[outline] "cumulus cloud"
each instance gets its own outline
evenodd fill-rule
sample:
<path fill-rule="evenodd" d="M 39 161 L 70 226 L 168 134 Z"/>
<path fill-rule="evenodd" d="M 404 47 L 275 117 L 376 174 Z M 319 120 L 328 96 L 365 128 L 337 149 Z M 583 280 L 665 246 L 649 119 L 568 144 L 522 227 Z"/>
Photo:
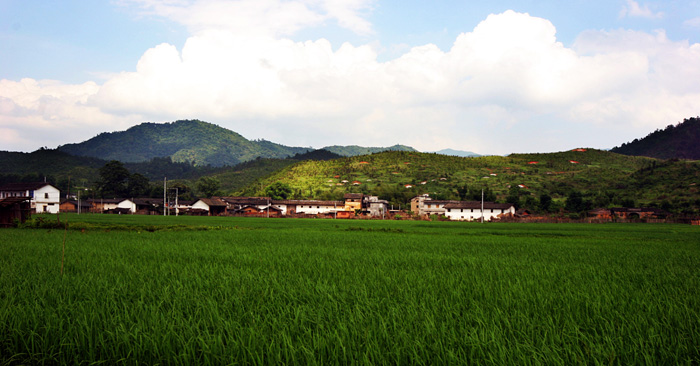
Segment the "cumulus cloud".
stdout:
<path fill-rule="evenodd" d="M 65 84 L 51 80 L 37 80 L 26 78 L 19 81 L 0 80 L 0 137 L 3 150 L 22 150 L 33 149 L 43 146 L 56 147 L 56 140 L 64 143 L 81 141 L 92 136 L 97 131 L 128 127 L 133 122 L 134 115 L 128 115 L 123 119 L 104 112 L 99 107 L 88 105 L 87 100 L 99 90 L 100 86 L 93 82 L 76 85 Z"/>
<path fill-rule="evenodd" d="M 656 19 L 663 18 L 664 14 L 663 12 L 655 12 L 650 9 L 648 5 L 641 5 L 637 2 L 633 0 L 626 0 L 626 5 L 621 9 L 620 14 L 620 18 L 629 17 L 637 17 L 651 19 Z"/>
<path fill-rule="evenodd" d="M 698 112 L 700 69 L 700 45 L 669 40 L 663 32 L 649 33 L 623 30 L 583 32 L 571 48 L 557 41 L 555 26 L 547 20 L 512 11 L 489 16 L 471 31 L 458 35 L 451 49 L 444 51 L 431 44 L 412 48 L 393 60 L 379 63 L 374 46 L 344 44 L 336 48 L 325 39 L 297 42 L 269 33 L 242 34 L 236 30 L 217 26 L 195 32 L 180 49 L 170 44 L 160 44 L 144 52 L 134 71 L 116 74 L 100 85 L 93 83 L 73 85 L 27 79 L 18 82 L 3 80 L 0 84 L 0 113 L 13 118 L 11 123 L 0 124 L 2 130 L 21 123 L 38 128 L 66 124 L 100 129 L 96 132 L 142 121 L 169 121 L 185 118 L 198 118 L 219 124 L 249 137 L 262 137 L 285 144 L 318 147 L 334 144 L 388 145 L 401 142 L 427 151 L 450 147 L 488 153 L 562 150 L 577 146 L 608 148 Z M 189 1 L 171 1 L 163 4 L 177 8 L 197 5 Z"/>

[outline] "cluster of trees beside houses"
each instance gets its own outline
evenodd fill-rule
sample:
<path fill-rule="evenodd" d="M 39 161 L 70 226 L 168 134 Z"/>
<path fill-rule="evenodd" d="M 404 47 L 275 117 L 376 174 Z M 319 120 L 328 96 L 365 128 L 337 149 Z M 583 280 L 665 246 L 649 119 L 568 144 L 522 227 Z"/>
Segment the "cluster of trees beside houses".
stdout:
<path fill-rule="evenodd" d="M 700 216 L 700 198 L 696 180 L 700 175 L 700 162 L 678 158 L 695 159 L 700 135 L 700 118 L 693 117 L 634 141 L 609 151 L 580 148 L 554 153 L 519 154 L 465 158 L 432 153 L 421 153 L 404 146 L 386 148 L 336 147 L 310 151 L 306 148 L 287 148 L 265 141 L 249 141 L 232 132 L 201 121 L 180 121 L 168 124 L 145 123 L 120 133 L 103 134 L 81 144 L 65 145 L 57 149 L 43 148 L 31 153 L 0 152 L 0 184 L 19 182 L 48 182 L 63 192 L 62 197 L 109 199 L 116 197 L 135 197 L 160 199 L 164 196 L 186 200 L 216 196 L 267 196 L 288 199 L 342 200 L 347 192 L 381 197 L 395 207 L 405 207 L 412 198 L 426 193 L 436 200 L 478 201 L 483 190 L 486 201 L 511 204 L 517 209 L 541 215 L 581 218 L 596 208 L 645 207 L 665 210 L 676 216 Z M 246 161 L 234 166 L 226 166 L 222 160 L 209 161 L 225 152 L 236 156 L 226 158 L 229 162 Z M 168 179 L 168 190 L 164 192 L 164 176 Z M 621 154 L 644 155 L 654 157 L 629 156 Z M 103 158 L 120 159 L 106 162 Z M 187 158 L 196 155 L 203 159 Z"/>
<path fill-rule="evenodd" d="M 556 216 L 572 219 L 589 218 L 596 209 L 624 208 L 638 209 L 640 205 L 634 200 L 620 195 L 618 191 L 601 189 L 584 192 L 562 181 L 545 181 L 538 194 L 523 185 L 513 185 L 506 191 L 498 194 L 485 184 L 469 184 L 455 185 L 440 181 L 444 185 L 438 186 L 434 183 L 412 186 L 396 184 L 377 184 L 368 190 L 364 182 L 354 181 L 345 186 L 340 183 L 328 183 L 335 186 L 329 190 L 308 190 L 296 188 L 283 180 L 261 180 L 249 186 L 249 190 L 237 196 L 264 197 L 277 201 L 290 200 L 307 201 L 312 200 L 341 202 L 347 193 L 361 193 L 365 195 L 378 197 L 387 203 L 387 210 L 403 211 L 418 215 L 414 210 L 408 209 L 409 202 L 414 198 L 428 193 L 432 200 L 456 202 L 479 201 L 483 198 L 487 202 L 512 205 L 514 212 L 521 212 L 536 216 Z M 94 202 L 109 202 L 119 197 L 128 198 L 131 205 L 142 207 L 141 212 L 156 212 L 164 199 L 174 203 L 176 199 L 185 204 L 194 202 L 201 198 L 223 197 L 231 194 L 222 189 L 220 181 L 214 176 L 204 176 L 194 181 L 168 181 L 166 192 L 163 183 L 152 181 L 140 173 L 133 173 L 120 161 L 109 161 L 99 168 L 99 173 L 92 184 L 86 186 L 80 182 L 69 183 L 67 187 L 62 189 L 61 199 L 76 202 L 80 198 L 84 206 L 90 199 L 94 207 L 83 207 L 83 211 L 101 211 Z M 666 174 L 668 166 L 690 170 L 676 173 L 691 175 L 697 170 L 691 166 L 664 161 L 651 160 L 631 175 L 640 187 L 657 185 L 654 180 L 665 176 L 657 173 L 663 170 Z M 688 212 L 681 211 L 670 199 L 644 204 L 646 212 L 656 212 L 654 216 L 666 216 L 670 213 L 676 216 L 694 216 L 693 205 L 687 206 Z M 340 169 L 334 169 L 341 174 L 353 174 L 352 166 L 354 161 L 344 161 Z M 36 174 L 28 174 L 18 181 L 42 181 L 41 177 Z M 308 162 L 300 166 L 317 166 L 323 162 Z M 53 184 L 51 176 L 43 177 L 44 181 Z M 453 174 L 446 171 L 439 174 L 452 178 Z M 694 207 L 700 206 L 700 200 L 696 196 Z M 368 162 L 360 161 L 360 165 L 369 166 Z M 620 183 L 621 189 L 628 188 Z M 144 211 L 143 207 L 151 207 Z M 447 216 L 443 213 L 437 216 Z"/>

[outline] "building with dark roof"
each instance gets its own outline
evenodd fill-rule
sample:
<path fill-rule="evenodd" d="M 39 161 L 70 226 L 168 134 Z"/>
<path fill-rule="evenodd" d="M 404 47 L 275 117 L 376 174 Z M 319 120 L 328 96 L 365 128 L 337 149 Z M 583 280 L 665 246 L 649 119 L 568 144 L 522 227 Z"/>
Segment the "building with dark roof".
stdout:
<path fill-rule="evenodd" d="M 30 206 L 33 212 L 40 213 L 58 213 L 60 210 L 60 191 L 55 187 L 50 184 L 43 182 L 33 182 L 29 183 L 10 183 L 0 186 L 0 199 L 12 197 L 28 197 L 30 200 Z"/>
<path fill-rule="evenodd" d="M 499 219 L 505 216 L 513 216 L 515 213 L 515 208 L 512 204 L 506 203 L 483 202 L 483 213 L 482 210 L 482 202 L 478 201 L 459 201 L 450 203 L 444 205 L 445 215 L 448 219 L 458 221 L 466 221 L 481 220 L 482 216 L 485 221 L 491 221 Z"/>

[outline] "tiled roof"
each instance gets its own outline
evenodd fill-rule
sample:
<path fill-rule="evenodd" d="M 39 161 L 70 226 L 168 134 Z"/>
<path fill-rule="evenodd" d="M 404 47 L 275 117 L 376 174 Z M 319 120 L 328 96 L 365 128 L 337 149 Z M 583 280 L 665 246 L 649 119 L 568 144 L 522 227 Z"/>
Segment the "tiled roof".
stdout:
<path fill-rule="evenodd" d="M 9 197 L 4 199 L 0 199 L 0 207 L 6 207 L 11 206 L 17 203 L 20 203 L 25 201 L 29 201 L 31 199 L 28 197 Z"/>
<path fill-rule="evenodd" d="M 48 185 L 51 186 L 51 184 L 43 182 L 33 182 L 27 183 L 21 182 L 23 183 L 8 183 L 0 187 L 0 191 L 17 191 L 36 190 Z"/>
<path fill-rule="evenodd" d="M 125 200 L 127 200 L 123 198 L 113 198 L 109 199 L 89 199 L 85 201 L 93 203 L 98 204 L 117 204 Z"/>
<path fill-rule="evenodd" d="M 457 202 L 449 203 L 445 205 L 445 209 L 481 209 L 481 201 L 459 201 Z M 484 209 L 508 209 L 514 206 L 512 204 L 504 203 L 484 202 Z"/>
<path fill-rule="evenodd" d="M 227 206 L 226 202 L 222 201 L 221 199 L 215 198 L 201 198 L 200 200 L 206 204 L 211 207 L 225 207 Z"/>
<path fill-rule="evenodd" d="M 461 201 L 451 200 L 425 200 L 424 203 L 426 205 L 434 204 L 441 205 L 445 205 L 451 203 L 458 203 Z"/>
<path fill-rule="evenodd" d="M 271 201 L 271 197 L 214 197 L 212 198 L 217 199 L 231 205 L 238 205 L 242 206 L 249 205 L 265 205 Z"/>
<path fill-rule="evenodd" d="M 308 200 L 272 200 L 272 204 L 298 205 L 306 205 L 329 206 L 333 206 L 344 207 L 345 203 L 344 201 L 330 201 Z"/>

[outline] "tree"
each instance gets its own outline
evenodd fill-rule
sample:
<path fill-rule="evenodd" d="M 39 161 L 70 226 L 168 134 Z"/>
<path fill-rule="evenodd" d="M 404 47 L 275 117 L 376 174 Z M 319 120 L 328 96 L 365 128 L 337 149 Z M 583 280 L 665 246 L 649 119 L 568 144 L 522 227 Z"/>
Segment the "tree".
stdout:
<path fill-rule="evenodd" d="M 459 200 L 467 200 L 468 198 L 469 188 L 467 185 L 463 185 L 463 186 L 457 188 L 457 192 L 459 197 Z"/>
<path fill-rule="evenodd" d="M 567 197 L 565 205 L 565 209 L 570 212 L 574 213 L 578 213 L 584 211 L 587 207 L 587 203 L 584 199 L 582 194 L 579 191 L 573 190 Z"/>
<path fill-rule="evenodd" d="M 506 203 L 510 203 L 511 204 L 517 209 L 521 208 L 520 200 L 521 190 L 518 186 L 514 186 L 510 188 L 508 196 L 506 198 Z"/>
<path fill-rule="evenodd" d="M 128 171 L 120 161 L 112 160 L 104 165 L 99 171 L 100 179 L 98 183 L 98 189 L 103 197 L 122 197 L 128 194 L 128 180 L 132 174 Z"/>
<path fill-rule="evenodd" d="M 541 195 L 540 194 L 539 202 L 539 206 L 538 204 L 539 209 L 543 212 L 549 212 L 551 208 L 552 204 L 552 197 L 545 193 Z"/>
<path fill-rule="evenodd" d="M 129 176 L 127 184 L 127 189 L 131 197 L 140 197 L 149 195 L 151 189 L 149 180 L 144 176 L 138 173 L 135 173 Z"/>
<path fill-rule="evenodd" d="M 177 182 L 168 182 L 168 190 L 175 190 L 177 187 L 177 192 L 179 199 L 184 200 L 194 200 L 192 189 L 184 183 L 179 181 Z M 160 195 L 162 197 L 162 191 Z"/>
<path fill-rule="evenodd" d="M 205 197 L 211 197 L 216 195 L 219 193 L 220 183 L 216 178 L 210 177 L 201 177 L 196 183 L 196 187 L 200 194 Z"/>
<path fill-rule="evenodd" d="M 265 195 L 270 197 L 275 200 L 283 200 L 289 198 L 292 194 L 292 188 L 288 184 L 280 182 L 276 182 L 268 186 L 265 190 Z"/>

